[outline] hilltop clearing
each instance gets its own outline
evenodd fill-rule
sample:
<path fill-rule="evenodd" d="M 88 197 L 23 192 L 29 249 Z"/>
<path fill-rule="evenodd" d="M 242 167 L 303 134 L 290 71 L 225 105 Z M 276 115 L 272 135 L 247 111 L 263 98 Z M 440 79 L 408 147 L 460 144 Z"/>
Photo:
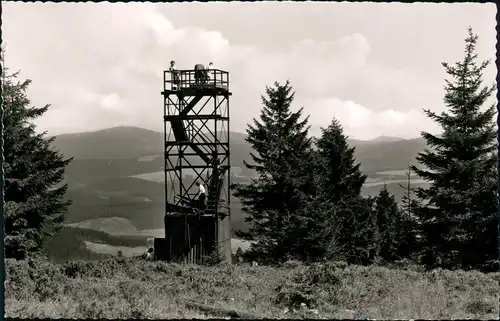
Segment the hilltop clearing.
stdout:
<path fill-rule="evenodd" d="M 237 314 L 258 318 L 315 318 L 398 319 L 491 319 L 499 317 L 498 300 L 500 274 L 438 270 L 427 272 L 379 267 L 349 266 L 341 262 L 322 265 L 305 266 L 291 261 L 280 268 L 262 266 L 237 265 L 208 267 L 204 266 L 169 264 L 162 262 L 135 261 L 127 259 L 89 262 L 76 261 L 58 265 L 42 261 L 6 261 L 7 277 L 5 307 L 7 317 L 34 318 L 151 318 L 155 319 L 174 318 L 184 318 L 227 317 L 227 309 Z M 207 313 L 195 307 L 201 304 L 212 307 L 212 312 Z M 195 301 L 198 305 L 187 304 Z"/>

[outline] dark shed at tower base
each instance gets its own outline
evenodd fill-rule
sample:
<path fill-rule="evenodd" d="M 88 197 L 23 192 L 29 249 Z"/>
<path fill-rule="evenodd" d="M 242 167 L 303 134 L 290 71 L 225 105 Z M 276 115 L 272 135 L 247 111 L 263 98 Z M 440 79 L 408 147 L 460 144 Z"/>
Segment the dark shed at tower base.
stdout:
<path fill-rule="evenodd" d="M 172 214 L 165 216 L 166 238 L 154 238 L 154 247 L 155 259 L 176 262 L 201 263 L 214 253 L 218 253 L 220 258 L 224 261 L 231 263 L 231 237 L 229 231 L 229 217 L 226 217 L 217 224 L 214 217 L 206 215 L 200 216 L 192 214 Z M 216 229 L 219 229 L 218 239 L 215 243 Z"/>

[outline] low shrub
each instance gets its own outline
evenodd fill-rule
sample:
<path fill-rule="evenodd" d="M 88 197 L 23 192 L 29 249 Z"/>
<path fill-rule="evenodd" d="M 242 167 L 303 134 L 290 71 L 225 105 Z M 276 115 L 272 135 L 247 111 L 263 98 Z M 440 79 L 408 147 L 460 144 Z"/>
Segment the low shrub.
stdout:
<path fill-rule="evenodd" d="M 495 309 L 495 305 L 492 303 L 479 298 L 476 298 L 468 302 L 465 308 L 466 312 L 476 315 L 481 315 L 493 313 Z"/>
<path fill-rule="evenodd" d="M 300 307 L 303 303 L 309 308 L 313 308 L 324 302 L 335 303 L 335 295 L 341 283 L 340 279 L 335 275 L 335 267 L 333 264 L 317 263 L 307 266 L 303 266 L 293 270 L 291 272 L 276 289 L 277 293 L 275 300 L 277 304 L 282 305 L 286 307 L 295 309 Z M 294 264 L 290 262 L 289 264 Z"/>
<path fill-rule="evenodd" d="M 23 261 L 7 260 L 6 269 L 6 277 L 7 283 L 17 296 L 27 298 L 32 297 L 42 301 L 56 298 L 59 294 L 63 292 L 64 276 L 61 272 L 60 267 L 42 259 L 34 258 L 30 258 Z"/>

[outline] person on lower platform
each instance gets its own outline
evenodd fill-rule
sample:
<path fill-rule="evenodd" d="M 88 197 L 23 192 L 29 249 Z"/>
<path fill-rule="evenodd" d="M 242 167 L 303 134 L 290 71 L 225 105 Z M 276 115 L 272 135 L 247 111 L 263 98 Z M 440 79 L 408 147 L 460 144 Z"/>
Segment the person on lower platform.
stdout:
<path fill-rule="evenodd" d="M 205 208 L 206 190 L 204 186 L 200 182 L 196 182 L 196 186 L 198 187 L 198 195 L 197 193 L 198 198 L 199 210 L 203 212 Z"/>

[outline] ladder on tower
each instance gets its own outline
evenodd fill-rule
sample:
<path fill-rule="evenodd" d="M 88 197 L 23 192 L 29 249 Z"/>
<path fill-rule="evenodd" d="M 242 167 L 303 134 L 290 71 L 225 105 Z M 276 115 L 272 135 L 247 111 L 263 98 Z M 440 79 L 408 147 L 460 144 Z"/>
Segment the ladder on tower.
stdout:
<path fill-rule="evenodd" d="M 205 210 L 205 215 L 212 216 L 216 215 L 219 211 L 219 207 L 221 206 L 220 201 L 220 195 L 222 187 L 224 183 L 224 178 L 226 173 L 230 166 L 220 166 L 218 171 L 218 175 L 213 175 L 210 181 L 210 185 L 208 191 L 207 203 Z"/>

